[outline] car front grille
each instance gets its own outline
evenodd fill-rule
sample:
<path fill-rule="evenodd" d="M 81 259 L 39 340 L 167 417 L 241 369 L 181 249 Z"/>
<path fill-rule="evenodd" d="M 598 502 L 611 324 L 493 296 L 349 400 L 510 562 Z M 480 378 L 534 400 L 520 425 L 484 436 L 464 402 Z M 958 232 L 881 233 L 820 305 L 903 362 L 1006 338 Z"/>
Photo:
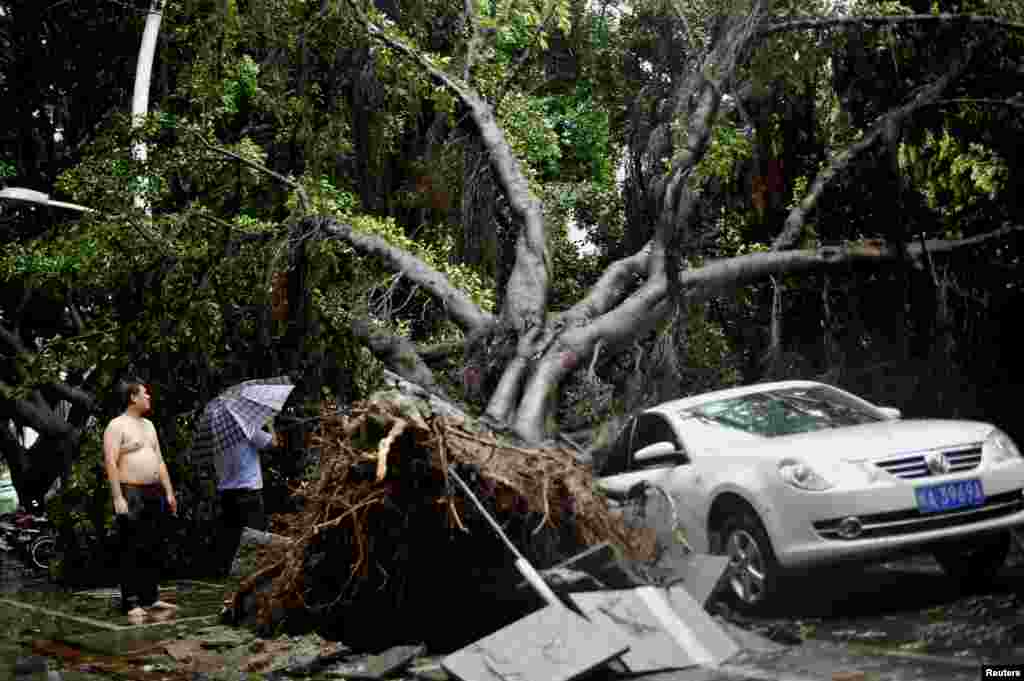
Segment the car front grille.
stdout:
<path fill-rule="evenodd" d="M 922 513 L 916 509 L 858 516 L 863 528 L 862 533 L 854 539 L 864 539 L 902 535 L 963 525 L 1002 517 L 1024 510 L 1024 498 L 1019 490 L 989 496 L 981 506 L 934 513 Z M 833 540 L 847 540 L 839 535 L 838 528 L 844 518 L 836 518 L 813 523 L 814 528 L 822 538 Z"/>
<path fill-rule="evenodd" d="M 915 478 L 926 477 L 930 475 L 925 460 L 925 452 L 919 452 L 914 454 L 902 455 L 874 461 L 874 465 L 897 477 L 910 479 Z M 949 473 L 961 472 L 976 468 L 980 463 L 982 456 L 982 449 L 979 445 L 947 450 L 942 450 L 950 465 Z"/>

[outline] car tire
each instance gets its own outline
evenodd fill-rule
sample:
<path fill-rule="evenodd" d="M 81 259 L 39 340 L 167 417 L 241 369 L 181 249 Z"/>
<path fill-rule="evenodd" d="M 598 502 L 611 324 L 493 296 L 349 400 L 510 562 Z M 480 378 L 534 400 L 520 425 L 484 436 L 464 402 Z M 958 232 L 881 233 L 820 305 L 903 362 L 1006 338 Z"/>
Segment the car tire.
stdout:
<path fill-rule="evenodd" d="M 56 539 L 50 536 L 46 536 L 35 540 L 30 548 L 30 554 L 33 565 L 37 568 L 43 570 L 47 569 L 57 552 Z"/>
<path fill-rule="evenodd" d="M 730 557 L 730 562 L 723 580 L 724 595 L 735 608 L 744 612 L 760 612 L 768 608 L 778 597 L 783 576 L 764 526 L 752 509 L 738 508 L 729 512 L 719 527 L 716 554 Z"/>
<path fill-rule="evenodd" d="M 973 541 L 938 547 L 933 550 L 933 556 L 948 577 L 971 585 L 991 579 L 1005 564 L 1011 546 L 1011 536 L 1009 531 L 1003 531 Z"/>

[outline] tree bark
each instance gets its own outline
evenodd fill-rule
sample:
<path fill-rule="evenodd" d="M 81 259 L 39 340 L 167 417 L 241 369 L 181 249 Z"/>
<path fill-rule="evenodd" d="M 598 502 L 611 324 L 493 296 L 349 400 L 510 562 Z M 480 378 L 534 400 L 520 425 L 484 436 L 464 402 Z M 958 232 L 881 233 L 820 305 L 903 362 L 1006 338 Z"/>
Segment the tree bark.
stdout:
<path fill-rule="evenodd" d="M 963 24 L 1001 28 L 1010 31 L 1024 31 L 1024 24 L 1010 21 L 993 16 L 943 13 L 934 15 L 930 14 L 918 14 L 894 16 L 881 15 L 831 18 L 807 17 L 768 24 L 759 31 L 759 37 L 795 30 L 822 30 L 832 28 L 856 28 L 866 26 L 874 26 L 879 27 L 906 24 Z"/>
<path fill-rule="evenodd" d="M 392 271 L 402 272 L 441 302 L 457 324 L 466 331 L 476 331 L 496 323 L 493 315 L 481 309 L 464 293 L 452 284 L 444 274 L 431 267 L 418 258 L 376 236 L 359 232 L 348 225 L 331 218 L 311 218 L 304 222 L 311 231 L 319 230 L 322 235 L 343 240 L 362 253 L 379 257 Z"/>
<path fill-rule="evenodd" d="M 485 147 L 489 153 L 490 162 L 498 183 L 520 225 L 520 230 L 516 245 L 516 261 L 509 279 L 502 316 L 505 321 L 521 331 L 544 325 L 550 275 L 550 258 L 547 247 L 546 233 L 540 201 L 533 193 L 517 159 L 495 119 L 492 107 L 472 88 L 434 65 L 420 52 L 391 36 L 370 21 L 353 2 L 352 7 L 363 19 L 372 35 L 397 51 L 416 61 L 430 76 L 453 92 L 467 109 Z"/>
<path fill-rule="evenodd" d="M 131 113 L 133 130 L 142 127 L 148 114 L 149 97 L 152 69 L 162 16 L 163 0 L 152 0 L 145 24 L 137 61 Z M 132 155 L 135 160 L 144 163 L 147 159 L 147 145 L 143 142 L 138 142 L 133 146 Z M 142 193 L 136 192 L 133 198 L 135 207 L 149 215 L 151 210 L 148 202 Z"/>

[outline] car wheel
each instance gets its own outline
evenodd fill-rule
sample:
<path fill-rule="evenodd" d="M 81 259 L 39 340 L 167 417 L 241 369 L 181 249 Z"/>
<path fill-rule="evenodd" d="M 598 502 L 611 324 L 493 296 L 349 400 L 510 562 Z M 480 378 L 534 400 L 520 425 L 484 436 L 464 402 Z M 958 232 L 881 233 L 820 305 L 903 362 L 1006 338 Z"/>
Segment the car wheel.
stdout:
<path fill-rule="evenodd" d="M 47 569 L 56 552 L 56 540 L 52 537 L 41 537 L 33 542 L 30 548 L 30 555 L 34 566 L 40 569 Z"/>
<path fill-rule="evenodd" d="M 738 609 L 750 612 L 764 609 L 777 595 L 780 586 L 781 572 L 769 539 L 761 522 L 751 510 L 738 509 L 725 518 L 719 533 L 719 554 L 729 557 L 729 564 L 725 577 L 725 593 Z"/>
<path fill-rule="evenodd" d="M 961 581 L 974 582 L 986 580 L 994 576 L 1005 563 L 1010 549 L 1011 537 L 1009 532 L 1001 532 L 974 541 L 937 547 L 932 554 L 947 576 Z"/>

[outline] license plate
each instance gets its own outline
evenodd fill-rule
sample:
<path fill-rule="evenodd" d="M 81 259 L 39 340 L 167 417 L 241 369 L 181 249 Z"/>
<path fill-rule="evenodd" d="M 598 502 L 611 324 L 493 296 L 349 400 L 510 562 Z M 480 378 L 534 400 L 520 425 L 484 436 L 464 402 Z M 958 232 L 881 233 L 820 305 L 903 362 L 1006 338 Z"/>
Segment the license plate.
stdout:
<path fill-rule="evenodd" d="M 915 493 L 918 509 L 923 513 L 931 513 L 967 507 L 979 506 L 984 503 L 984 495 L 980 480 L 970 479 L 937 484 L 916 488 Z"/>

